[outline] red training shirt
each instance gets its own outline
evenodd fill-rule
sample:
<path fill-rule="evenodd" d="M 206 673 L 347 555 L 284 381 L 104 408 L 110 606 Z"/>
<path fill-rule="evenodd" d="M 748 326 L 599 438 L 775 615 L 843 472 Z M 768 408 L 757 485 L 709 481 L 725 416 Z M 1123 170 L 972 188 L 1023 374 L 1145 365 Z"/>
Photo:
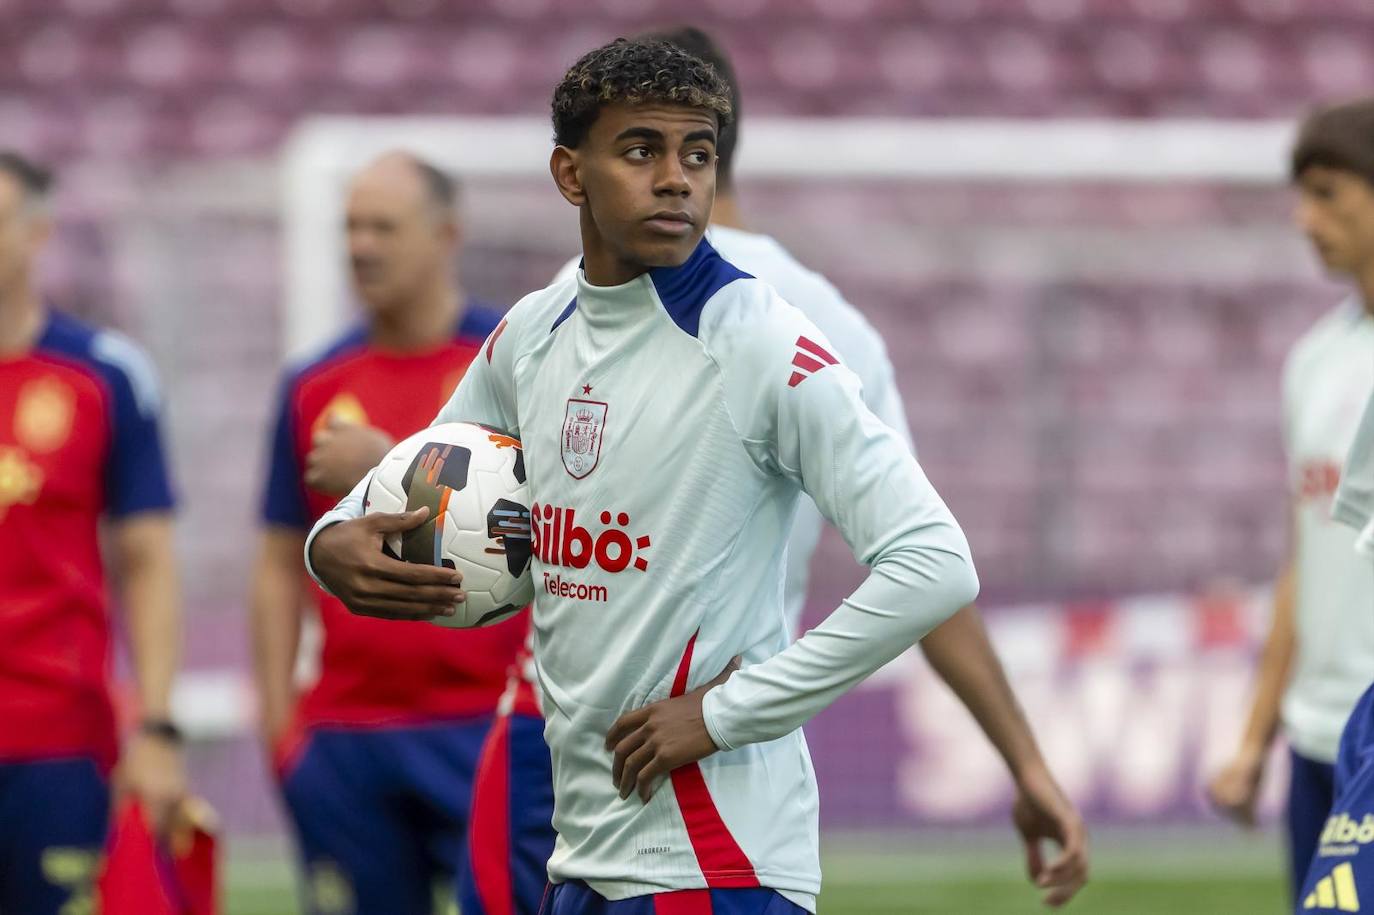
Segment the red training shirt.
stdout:
<path fill-rule="evenodd" d="M 493 712 L 504 687 L 506 671 L 520 649 L 526 626 L 525 613 L 493 626 L 471 630 L 448 630 L 422 622 L 386 621 L 357 616 L 311 582 L 311 588 L 324 633 L 319 678 L 299 702 L 296 725 L 305 729 L 323 726 L 374 728 L 408 726 Z M 500 311 L 469 304 L 449 343 L 422 353 L 393 353 L 370 345 L 364 328 L 348 333 L 316 359 L 290 373 L 283 388 L 264 502 L 264 521 L 305 531 L 338 500 L 304 486 L 303 474 L 313 435 L 331 415 L 377 427 L 399 440 L 430 424 L 501 317 Z"/>
<path fill-rule="evenodd" d="M 160 394 L 151 363 L 133 343 L 116 333 L 97 330 L 67 316 L 50 312 L 34 347 L 16 358 L 0 358 L 0 761 L 28 761 L 85 754 L 108 770 L 118 757 L 115 721 L 108 686 L 111 626 L 98 531 L 101 515 L 121 520 L 141 512 L 171 510 L 173 499 L 158 429 Z"/>

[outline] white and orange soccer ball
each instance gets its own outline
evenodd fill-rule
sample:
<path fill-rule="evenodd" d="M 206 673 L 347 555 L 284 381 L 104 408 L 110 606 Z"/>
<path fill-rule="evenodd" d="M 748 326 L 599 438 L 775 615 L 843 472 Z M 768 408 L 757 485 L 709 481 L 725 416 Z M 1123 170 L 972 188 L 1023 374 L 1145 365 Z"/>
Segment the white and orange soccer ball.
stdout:
<path fill-rule="evenodd" d="M 449 423 L 432 426 L 396 444 L 374 471 L 365 493 L 364 512 L 397 513 L 429 506 L 430 513 L 423 524 L 411 531 L 389 535 L 383 550 L 404 561 L 447 567 L 461 572 L 467 598 L 454 616 L 435 618 L 434 623 L 456 629 L 491 625 L 515 614 L 532 600 L 530 508 L 521 442 L 479 424 Z"/>

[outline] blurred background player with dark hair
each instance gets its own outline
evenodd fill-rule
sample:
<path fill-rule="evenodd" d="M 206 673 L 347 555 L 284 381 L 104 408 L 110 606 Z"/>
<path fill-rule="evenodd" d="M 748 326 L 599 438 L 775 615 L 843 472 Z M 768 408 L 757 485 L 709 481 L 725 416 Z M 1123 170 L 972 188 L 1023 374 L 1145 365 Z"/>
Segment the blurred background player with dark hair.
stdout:
<path fill-rule="evenodd" d="M 524 631 L 523 617 L 474 632 L 448 632 L 425 626 L 388 625 L 352 615 L 335 598 L 307 584 L 301 557 L 308 527 L 386 453 L 391 441 L 424 427 L 448 397 L 502 313 L 465 296 L 457 281 L 456 258 L 462 236 L 452 179 L 407 153 L 384 156 L 355 177 L 348 191 L 346 232 L 353 280 L 365 311 L 364 322 L 286 377 L 274 434 L 264 502 L 264 527 L 252 594 L 252 621 L 264 739 L 271 749 L 306 867 L 307 907 L 318 912 L 428 913 L 434 899 L 452 893 L 467 826 L 470 789 L 477 755 Z M 298 698 L 294 676 L 306 597 L 317 610 L 323 633 L 318 680 Z"/>
<path fill-rule="evenodd" d="M 1303 124 L 1291 158 L 1291 176 L 1299 195 L 1295 219 L 1328 270 L 1353 282 L 1355 293 L 1316 323 L 1290 350 L 1283 375 L 1283 431 L 1289 464 L 1292 533 L 1288 557 L 1275 590 L 1273 616 L 1241 745 L 1232 761 L 1210 783 L 1210 797 L 1219 810 L 1247 825 L 1252 825 L 1266 759 L 1280 722 L 1289 742 L 1292 763 L 1286 817 L 1294 893 L 1300 886 L 1331 811 L 1334 769 L 1342 729 L 1374 672 L 1374 569 L 1352 551 L 1356 532 L 1330 517 L 1343 460 L 1353 440 L 1362 408 L 1374 387 L 1374 98 L 1316 110 Z"/>
<path fill-rule="evenodd" d="M 111 771 L 118 787 L 139 797 L 154 828 L 165 831 L 186 786 L 179 732 L 169 719 L 169 693 L 179 658 L 181 629 L 172 517 L 173 498 L 159 435 L 160 391 L 151 364 L 131 340 L 109 331 L 99 330 L 48 308 L 37 290 L 36 263 L 51 232 L 49 173 L 14 153 L 0 153 L 0 646 L 0 873 L 0 912 L 38 915 L 91 911 L 92 885 L 109 824 Z M 111 633 L 103 559 L 112 567 L 124 608 L 141 722 L 121 755 L 109 685 Z M 101 518 L 108 520 L 104 551 L 101 545 Z"/>
<path fill-rule="evenodd" d="M 1024 840 L 1030 871 L 1050 903 L 1061 904 L 1073 896 L 1086 876 L 1086 839 L 1082 820 L 1051 774 L 998 662 L 976 606 L 968 606 L 924 638 L 920 644 L 928 661 L 974 715 L 1018 782 L 1014 821 Z M 727 53 L 710 35 L 696 27 L 682 26 L 639 35 L 639 40 L 663 40 L 710 64 L 728 87 L 734 118 L 719 134 L 716 193 L 706 238 L 726 259 L 769 284 L 814 322 L 862 380 L 864 401 L 874 414 L 911 444 L 905 410 L 885 346 L 878 333 L 826 278 L 802 265 L 772 237 L 747 230 L 736 192 L 733 169 L 742 116 L 739 85 Z M 540 775 L 548 766 L 538 709 L 525 665 L 521 667 L 488 738 L 474 796 L 473 837 L 468 846 L 474 864 L 466 871 L 460 896 L 464 911 L 535 913 L 539 906 L 543 874 L 529 861 L 552 850 L 553 836 L 548 820 L 553 791 L 540 789 Z M 812 500 L 801 499 L 789 538 L 784 605 L 788 628 L 794 636 L 799 631 L 813 556 L 825 521 Z M 1052 863 L 1042 859 L 1039 843 L 1045 838 L 1057 842 L 1065 849 Z M 558 276 L 573 276 L 580 261 L 574 257 Z M 508 850 L 510 862 L 498 860 L 496 850 Z"/>

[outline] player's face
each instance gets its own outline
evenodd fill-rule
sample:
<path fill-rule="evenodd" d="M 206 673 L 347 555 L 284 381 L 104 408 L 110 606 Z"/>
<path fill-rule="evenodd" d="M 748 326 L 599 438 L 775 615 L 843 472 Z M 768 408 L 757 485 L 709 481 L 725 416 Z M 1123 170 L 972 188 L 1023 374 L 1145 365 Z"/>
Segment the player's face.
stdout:
<path fill-rule="evenodd" d="M 411 168 L 392 164 L 366 171 L 354 181 L 347 203 L 346 228 L 352 278 L 362 300 L 373 313 L 402 308 L 439 282 L 449 267 L 457 230 L 452 221 L 440 216 L 426 196 L 420 177 Z"/>
<path fill-rule="evenodd" d="M 1300 228 L 1312 243 L 1323 263 L 1329 270 L 1348 274 L 1361 272 L 1374 264 L 1374 187 L 1362 177 L 1352 172 L 1320 166 L 1311 166 L 1300 175 L 1297 182 L 1299 197 L 1295 217 Z"/>
<path fill-rule="evenodd" d="M 47 236 L 47 220 L 33 211 L 19 182 L 8 174 L 0 173 L 0 298 L 16 293 L 28 283 L 33 264 Z"/>
<path fill-rule="evenodd" d="M 713 112 L 693 107 L 666 105 L 612 105 L 603 109 L 579 148 L 566 151 L 571 169 L 559 167 L 559 152 L 555 154 L 554 173 L 566 198 L 581 207 L 584 253 L 589 268 L 595 266 L 603 282 L 625 282 L 649 268 L 681 265 L 691 255 L 707 227 L 715 192 L 717 118 Z"/>

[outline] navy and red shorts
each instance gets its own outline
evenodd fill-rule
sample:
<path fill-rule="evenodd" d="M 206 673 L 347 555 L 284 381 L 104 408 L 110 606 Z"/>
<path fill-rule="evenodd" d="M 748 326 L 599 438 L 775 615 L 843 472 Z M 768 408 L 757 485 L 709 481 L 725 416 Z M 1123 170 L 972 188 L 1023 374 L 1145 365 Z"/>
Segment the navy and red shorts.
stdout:
<path fill-rule="evenodd" d="M 111 797 L 107 778 L 96 760 L 82 757 L 56 760 L 0 763 L 0 870 L 0 914 L 46 915 L 94 910 L 94 886 L 109 827 Z"/>
<path fill-rule="evenodd" d="M 437 895 L 452 900 L 465 860 L 472 790 L 478 757 L 492 719 L 483 715 L 469 720 L 416 727 L 377 729 L 320 729 L 312 731 L 282 775 L 282 792 L 295 827 L 304 868 L 303 909 L 319 915 L 388 915 L 431 912 Z"/>

